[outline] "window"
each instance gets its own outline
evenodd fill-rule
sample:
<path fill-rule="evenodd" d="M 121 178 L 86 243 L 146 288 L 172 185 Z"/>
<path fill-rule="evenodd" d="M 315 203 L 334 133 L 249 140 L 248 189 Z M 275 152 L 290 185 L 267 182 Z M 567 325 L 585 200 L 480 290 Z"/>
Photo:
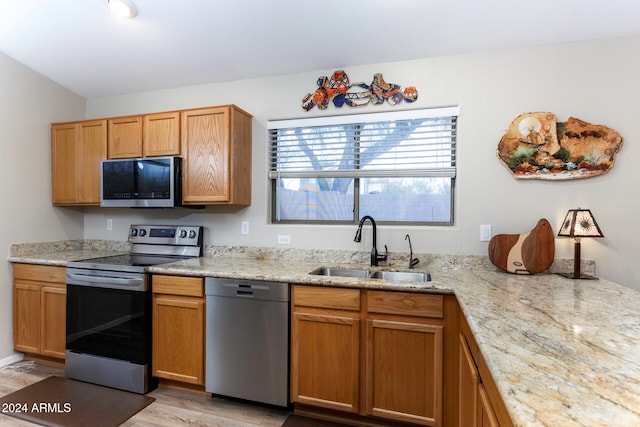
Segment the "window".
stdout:
<path fill-rule="evenodd" d="M 452 225 L 454 190 L 456 171 L 456 125 L 459 107 L 339 116 L 294 120 L 272 121 L 268 123 L 270 151 L 268 176 L 272 184 L 272 223 L 312 222 L 319 223 L 356 223 L 363 215 L 371 215 L 377 222 L 396 224 Z"/>

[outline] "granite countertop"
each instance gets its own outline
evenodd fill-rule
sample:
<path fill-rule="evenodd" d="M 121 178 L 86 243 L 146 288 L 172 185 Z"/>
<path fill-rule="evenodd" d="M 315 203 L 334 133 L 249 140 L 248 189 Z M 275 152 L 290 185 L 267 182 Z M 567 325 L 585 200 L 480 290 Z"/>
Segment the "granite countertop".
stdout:
<path fill-rule="evenodd" d="M 301 261 L 225 256 L 221 254 L 147 268 L 151 273 L 281 281 L 293 283 L 425 292 L 455 293 L 515 426 L 625 426 L 640 425 L 640 292 L 604 280 L 588 281 L 572 280 L 553 274 L 519 276 L 485 268 L 431 270 L 432 281 L 423 283 L 387 281 L 313 275 L 308 274 L 321 266 L 338 266 L 343 265 L 305 259 Z M 11 256 L 9 261 L 60 265 L 83 254 L 77 251 L 73 254 L 61 254 L 57 262 L 55 254 Z M 360 263 L 356 267 L 369 268 L 366 264 Z"/>

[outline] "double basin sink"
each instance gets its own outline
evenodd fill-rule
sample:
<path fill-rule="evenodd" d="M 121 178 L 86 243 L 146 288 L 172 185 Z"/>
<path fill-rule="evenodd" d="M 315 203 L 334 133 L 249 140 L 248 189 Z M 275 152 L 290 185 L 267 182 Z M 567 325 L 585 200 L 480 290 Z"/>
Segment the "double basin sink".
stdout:
<path fill-rule="evenodd" d="M 349 277 L 353 278 L 374 279 L 378 279 L 392 281 L 426 282 L 431 280 L 431 277 L 429 273 L 398 271 L 389 271 L 362 269 L 336 268 L 322 267 L 311 272 L 310 274 L 326 276 Z"/>

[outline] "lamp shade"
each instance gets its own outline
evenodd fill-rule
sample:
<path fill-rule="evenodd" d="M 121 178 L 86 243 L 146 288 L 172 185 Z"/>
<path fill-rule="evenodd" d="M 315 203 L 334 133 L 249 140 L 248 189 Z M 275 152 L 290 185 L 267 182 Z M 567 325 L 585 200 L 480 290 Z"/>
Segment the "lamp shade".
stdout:
<path fill-rule="evenodd" d="M 604 237 L 594 217 L 589 209 L 584 209 L 578 208 L 569 210 L 557 235 L 559 236 L 579 238 L 584 237 Z"/>

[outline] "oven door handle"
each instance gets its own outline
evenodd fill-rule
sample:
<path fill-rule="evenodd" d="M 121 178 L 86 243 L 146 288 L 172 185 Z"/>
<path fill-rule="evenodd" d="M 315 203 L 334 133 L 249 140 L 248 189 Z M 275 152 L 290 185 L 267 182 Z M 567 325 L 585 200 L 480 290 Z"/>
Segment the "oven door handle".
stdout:
<path fill-rule="evenodd" d="M 125 278 L 89 275 L 67 272 L 67 284 L 82 286 L 106 288 L 111 289 L 117 289 L 135 291 L 145 291 L 147 287 L 144 279 L 140 278 Z"/>

